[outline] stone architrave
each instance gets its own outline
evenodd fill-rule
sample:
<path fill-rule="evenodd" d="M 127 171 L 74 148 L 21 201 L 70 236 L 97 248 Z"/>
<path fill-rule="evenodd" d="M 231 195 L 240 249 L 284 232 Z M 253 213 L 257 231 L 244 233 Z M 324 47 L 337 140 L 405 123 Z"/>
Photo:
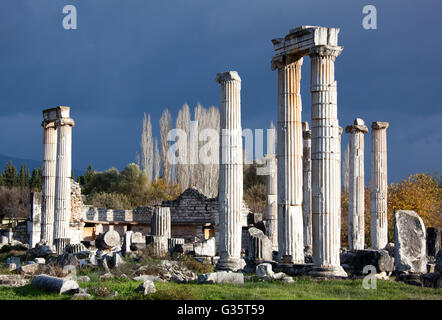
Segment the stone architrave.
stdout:
<path fill-rule="evenodd" d="M 42 124 L 43 130 L 43 158 L 42 197 L 41 228 L 41 240 L 50 246 L 53 247 L 54 223 L 55 195 L 56 173 L 57 151 L 57 130 L 55 126 L 55 122 L 57 118 L 57 108 L 52 108 L 43 110 L 43 120 Z"/>
<path fill-rule="evenodd" d="M 243 166 L 242 143 L 241 114 L 241 101 L 240 97 L 241 85 L 241 80 L 236 70 L 217 74 L 216 80 L 221 86 L 220 127 L 220 158 L 219 181 L 219 196 L 220 206 L 219 223 L 220 229 L 219 238 L 220 244 L 219 248 L 220 252 L 220 259 L 216 266 L 216 270 L 231 270 L 235 271 L 244 267 L 245 262 L 241 257 L 241 235 L 242 231 L 241 220 L 241 212 L 243 196 Z"/>
<path fill-rule="evenodd" d="M 55 191 L 54 229 L 54 243 L 57 254 L 61 254 L 66 246 L 70 243 L 70 229 L 71 207 L 71 174 L 72 167 L 71 163 L 72 147 L 72 128 L 74 125 L 74 120 L 70 116 L 70 107 L 61 106 L 56 108 L 57 118 L 55 125 L 57 129 L 57 159 L 56 168 Z"/>
<path fill-rule="evenodd" d="M 171 216 L 170 207 L 155 207 L 153 213 L 151 227 L 151 234 L 155 236 L 163 236 L 167 239 L 171 238 Z"/>
<path fill-rule="evenodd" d="M 308 122 L 302 122 L 303 130 L 303 204 L 304 238 L 304 247 L 307 253 L 312 251 L 312 209 L 311 205 L 312 199 L 312 192 L 311 169 L 311 131 L 309 128 Z"/>
<path fill-rule="evenodd" d="M 371 235 L 371 246 L 375 249 L 384 249 L 388 243 L 388 237 L 387 198 L 388 191 L 387 170 L 387 151 L 386 130 L 389 126 L 389 122 L 372 122 L 372 128 L 371 161 L 370 198 Z"/>
<path fill-rule="evenodd" d="M 266 167 L 268 171 L 266 178 L 266 234 L 272 243 L 272 250 L 277 251 L 278 249 L 278 219 L 277 184 L 277 160 L 276 156 L 272 154 L 268 154 L 266 157 Z"/>
<path fill-rule="evenodd" d="M 362 119 L 358 118 L 354 120 L 354 124 L 346 127 L 346 133 L 350 133 L 350 142 L 349 146 L 350 150 L 349 169 L 349 193 L 348 216 L 348 234 L 349 250 L 363 250 L 365 241 L 365 225 L 364 220 L 365 200 L 364 151 L 364 133 L 368 133 L 368 129 Z"/>

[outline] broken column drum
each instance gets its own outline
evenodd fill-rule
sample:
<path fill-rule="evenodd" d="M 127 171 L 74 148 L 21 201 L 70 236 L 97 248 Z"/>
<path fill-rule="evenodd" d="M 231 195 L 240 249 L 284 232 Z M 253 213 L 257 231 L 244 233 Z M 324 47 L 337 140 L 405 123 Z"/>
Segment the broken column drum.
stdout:
<path fill-rule="evenodd" d="M 311 164 L 311 132 L 309 129 L 308 122 L 302 122 L 303 130 L 303 208 L 304 230 L 304 246 L 307 251 L 311 253 L 312 247 L 312 212 L 311 203 L 312 199 Z"/>
<path fill-rule="evenodd" d="M 349 169 L 349 192 L 348 215 L 348 234 L 349 250 L 363 250 L 365 241 L 365 225 L 364 221 L 365 199 L 364 150 L 364 133 L 368 133 L 368 129 L 362 119 L 356 118 L 354 124 L 346 127 L 346 132 L 350 134 L 350 141 L 349 146 L 350 150 Z"/>
<path fill-rule="evenodd" d="M 272 59 L 272 69 L 278 69 L 278 123 L 277 127 L 278 197 L 278 259 L 283 262 L 292 263 L 304 263 L 303 213 L 302 208 L 303 192 L 302 187 L 303 173 L 302 166 L 303 146 L 301 116 L 302 106 L 300 92 L 301 69 L 304 58 L 287 54 L 282 56 L 278 60 Z"/>
<path fill-rule="evenodd" d="M 240 98 L 241 80 L 236 70 L 223 73 L 217 74 L 216 80 L 221 86 L 220 121 L 220 167 L 219 171 L 220 231 L 219 242 L 220 240 L 220 259 L 215 268 L 220 269 L 237 270 L 242 268 L 245 263 L 241 256 L 241 213 L 243 194 L 243 175 L 242 142 L 241 117 L 241 102 Z"/>
<path fill-rule="evenodd" d="M 277 157 L 273 154 L 268 154 L 266 157 L 266 167 L 268 171 L 266 178 L 266 234 L 272 243 L 272 250 L 277 251 L 278 249 L 278 216 L 277 193 Z"/>
<path fill-rule="evenodd" d="M 170 207 L 155 207 L 153 213 L 151 225 L 151 234 L 154 236 L 163 236 L 167 239 L 171 238 L 171 216 Z"/>
<path fill-rule="evenodd" d="M 381 249 L 385 248 L 388 242 L 388 229 L 387 206 L 387 195 L 388 191 L 387 172 L 387 153 L 386 130 L 389 126 L 389 122 L 373 122 L 372 125 L 371 168 L 370 189 L 370 202 L 371 232 L 370 232 L 372 248 L 377 249 Z"/>
<path fill-rule="evenodd" d="M 56 108 L 43 110 L 43 120 L 42 124 L 43 130 L 43 168 L 42 191 L 42 201 L 41 224 L 41 240 L 51 246 L 53 245 L 54 221 L 55 195 L 56 166 L 57 154 L 57 131 L 55 126 L 56 114 Z"/>
<path fill-rule="evenodd" d="M 57 129 L 57 157 L 56 172 L 55 195 L 54 229 L 54 244 L 58 254 L 62 253 L 66 245 L 70 243 L 69 231 L 70 227 L 71 207 L 71 167 L 72 137 L 72 127 L 74 126 L 74 122 L 70 115 L 70 107 L 57 107 L 57 119 L 55 125 Z"/>

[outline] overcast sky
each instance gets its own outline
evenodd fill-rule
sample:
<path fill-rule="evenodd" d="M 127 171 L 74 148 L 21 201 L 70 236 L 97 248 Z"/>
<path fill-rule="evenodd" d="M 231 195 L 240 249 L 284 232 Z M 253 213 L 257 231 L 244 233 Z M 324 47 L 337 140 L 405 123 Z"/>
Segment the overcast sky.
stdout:
<path fill-rule="evenodd" d="M 114 166 L 120 169 L 134 160 L 139 147 L 143 112 L 149 112 L 152 117 L 154 134 L 159 136 L 158 123 L 162 110 L 167 107 L 175 118 L 177 111 L 186 101 L 192 109 L 199 101 L 203 106 L 219 105 L 219 86 L 215 81 L 216 73 L 235 69 L 242 78 L 242 128 L 267 128 L 271 119 L 276 123 L 277 73 L 270 69 L 273 47 L 270 39 L 285 36 L 289 29 L 303 25 L 316 25 L 340 28 L 339 43 L 345 48 L 336 61 L 336 78 L 338 82 L 338 113 L 340 125 L 344 127 L 352 123 L 355 117 L 363 118 L 369 127 L 372 121 L 388 121 L 388 174 L 390 181 L 398 181 L 412 173 L 425 172 L 441 172 L 442 143 L 441 73 L 442 69 L 441 0 L 428 1 L 290 0 L 228 0 L 218 1 L 196 0 L 0 0 L 0 153 L 10 156 L 40 160 L 42 156 L 41 110 L 59 105 L 69 106 L 76 124 L 73 130 L 73 168 L 84 169 L 90 162 L 98 171 Z M 303 121 L 310 121 L 310 59 L 305 57 L 302 76 Z M 77 6 L 78 30 L 66 30 L 62 28 L 63 6 L 70 4 Z M 368 3 L 377 7 L 377 30 L 365 30 L 362 26 L 362 9 Z M 366 176 L 370 171 L 370 133 L 366 137 Z M 343 133 L 343 151 L 348 143 L 348 134 Z"/>

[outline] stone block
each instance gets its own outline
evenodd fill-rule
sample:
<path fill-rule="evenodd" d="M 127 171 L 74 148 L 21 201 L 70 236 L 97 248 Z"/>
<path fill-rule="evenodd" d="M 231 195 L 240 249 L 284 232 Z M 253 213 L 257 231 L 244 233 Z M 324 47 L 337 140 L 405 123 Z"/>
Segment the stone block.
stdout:
<path fill-rule="evenodd" d="M 431 227 L 427 228 L 426 242 L 427 250 L 427 255 L 430 257 L 435 257 L 438 252 L 441 248 L 442 234 L 442 228 L 434 228 Z"/>
<path fill-rule="evenodd" d="M 195 243 L 193 247 L 194 247 L 195 255 L 199 256 L 203 256 L 212 257 L 216 255 L 216 244 L 215 239 L 213 236 L 212 238 Z"/>
<path fill-rule="evenodd" d="M 272 265 L 269 263 L 263 263 L 256 266 L 256 275 L 259 277 L 272 277 L 274 273 L 272 269 Z"/>
<path fill-rule="evenodd" d="M 395 234 L 395 270 L 401 272 L 422 273 L 426 272 L 427 257 L 426 252 L 426 244 L 425 227 L 421 218 L 414 211 L 408 210 L 399 210 L 395 212 L 394 220 L 395 224 L 394 228 Z"/>

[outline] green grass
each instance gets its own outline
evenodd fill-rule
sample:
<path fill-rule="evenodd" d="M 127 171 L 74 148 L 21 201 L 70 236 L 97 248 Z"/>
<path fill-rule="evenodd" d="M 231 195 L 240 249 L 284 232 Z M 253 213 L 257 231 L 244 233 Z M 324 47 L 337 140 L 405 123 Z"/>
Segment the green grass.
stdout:
<path fill-rule="evenodd" d="M 115 291 L 119 293 L 117 299 L 133 300 L 144 299 L 171 299 L 180 300 L 184 299 L 213 300 L 231 299 L 236 300 L 262 300 L 325 299 L 339 300 L 357 299 L 390 300 L 413 299 L 433 299 L 442 300 L 442 289 L 421 288 L 393 281 L 377 280 L 377 290 L 367 290 L 362 288 L 362 280 L 318 280 L 307 277 L 295 278 L 294 284 L 285 284 L 277 282 L 270 283 L 257 281 L 247 282 L 243 285 L 220 284 L 202 285 L 196 283 L 184 284 L 177 284 L 172 282 L 164 283 L 156 282 L 157 293 L 147 296 L 133 292 L 140 283 L 119 277 L 106 281 L 99 280 L 99 273 L 90 272 L 91 283 L 80 283 L 80 287 L 87 288 L 93 299 L 116 299 L 107 297 L 108 293 Z M 30 284 L 22 287 L 14 288 L 0 287 L 0 299 L 4 300 L 13 299 L 52 300 L 70 299 L 71 295 L 64 295 L 50 294 L 32 287 Z"/>

